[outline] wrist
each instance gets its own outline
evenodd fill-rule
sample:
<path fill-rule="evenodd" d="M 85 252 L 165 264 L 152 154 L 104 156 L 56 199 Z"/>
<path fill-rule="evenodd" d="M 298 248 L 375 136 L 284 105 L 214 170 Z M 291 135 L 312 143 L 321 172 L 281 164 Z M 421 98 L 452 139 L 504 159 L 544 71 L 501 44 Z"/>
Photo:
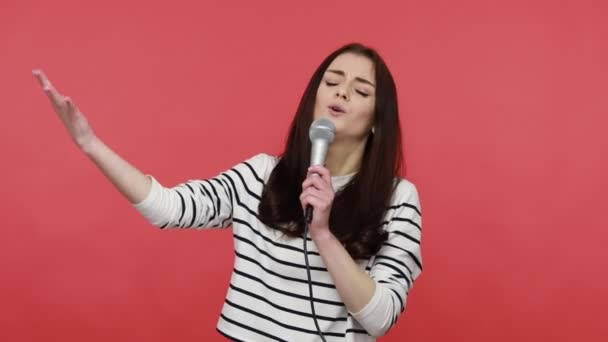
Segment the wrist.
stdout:
<path fill-rule="evenodd" d="M 337 239 L 335 237 L 328 227 L 325 229 L 318 229 L 312 230 L 310 231 L 310 235 L 312 239 L 317 245 L 323 243 L 329 242 Z"/>
<path fill-rule="evenodd" d="M 86 155 L 90 156 L 94 155 L 96 150 L 97 151 L 101 141 L 94 135 L 83 141 L 77 141 L 77 144 L 81 151 L 83 151 Z"/>

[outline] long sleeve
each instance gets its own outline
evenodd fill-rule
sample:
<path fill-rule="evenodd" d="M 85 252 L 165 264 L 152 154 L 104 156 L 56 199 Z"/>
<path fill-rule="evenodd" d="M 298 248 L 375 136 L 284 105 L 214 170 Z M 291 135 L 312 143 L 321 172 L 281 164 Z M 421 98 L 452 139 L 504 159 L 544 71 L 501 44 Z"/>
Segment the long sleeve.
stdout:
<path fill-rule="evenodd" d="M 262 167 L 268 155 L 259 154 L 212 178 L 203 180 L 191 180 L 171 188 L 164 187 L 152 176 L 148 175 L 152 181 L 150 192 L 144 200 L 133 205 L 151 224 L 163 228 L 225 228 L 232 225 L 233 203 L 233 197 L 239 189 L 235 188 L 234 179 L 245 173 L 250 173 L 249 169 Z"/>
<path fill-rule="evenodd" d="M 384 223 L 385 229 L 389 234 L 378 253 L 370 260 L 371 264 L 370 276 L 376 283 L 376 288 L 374 294 L 368 304 L 357 313 L 350 313 L 365 329 L 371 336 L 382 336 L 395 324 L 399 316 L 405 309 L 408 294 L 412 287 L 415 280 L 422 273 L 421 243 L 421 219 L 420 204 L 417 189 L 413 184 L 405 180 L 401 180 L 395 191 L 392 203 L 387 212 L 387 219 Z"/>

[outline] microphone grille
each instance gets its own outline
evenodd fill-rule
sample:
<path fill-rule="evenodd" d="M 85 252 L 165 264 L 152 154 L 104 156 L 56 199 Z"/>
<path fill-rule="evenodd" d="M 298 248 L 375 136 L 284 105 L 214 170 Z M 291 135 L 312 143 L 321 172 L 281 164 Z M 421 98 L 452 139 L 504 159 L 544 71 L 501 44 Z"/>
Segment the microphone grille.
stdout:
<path fill-rule="evenodd" d="M 325 118 L 321 118 L 314 121 L 311 125 L 309 131 L 309 137 L 312 142 L 318 139 L 325 140 L 329 143 L 333 142 L 335 135 L 335 131 L 336 129 L 334 124 L 329 119 Z"/>

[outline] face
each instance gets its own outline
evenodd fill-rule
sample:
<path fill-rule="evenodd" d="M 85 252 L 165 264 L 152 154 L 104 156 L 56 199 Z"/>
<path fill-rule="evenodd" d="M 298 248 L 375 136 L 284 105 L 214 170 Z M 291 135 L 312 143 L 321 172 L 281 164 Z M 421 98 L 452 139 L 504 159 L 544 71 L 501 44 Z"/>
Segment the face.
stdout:
<path fill-rule="evenodd" d="M 334 59 L 325 72 L 317 91 L 314 113 L 314 120 L 323 117 L 330 119 L 336 125 L 336 139 L 351 139 L 364 140 L 370 132 L 372 128 L 375 103 L 375 73 L 373 61 L 366 57 L 351 53 L 344 53 Z"/>

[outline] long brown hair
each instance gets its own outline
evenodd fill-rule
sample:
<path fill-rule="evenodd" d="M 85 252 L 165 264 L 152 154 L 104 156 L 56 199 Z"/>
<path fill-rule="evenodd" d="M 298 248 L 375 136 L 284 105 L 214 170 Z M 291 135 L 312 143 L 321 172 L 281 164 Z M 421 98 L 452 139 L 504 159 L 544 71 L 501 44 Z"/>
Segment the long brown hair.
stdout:
<path fill-rule="evenodd" d="M 306 176 L 310 161 L 311 144 L 308 135 L 309 128 L 312 122 L 317 90 L 327 68 L 336 57 L 344 53 L 352 53 L 369 58 L 375 66 L 376 100 L 373 118 L 374 133 L 368 137 L 360 169 L 346 185 L 335 196 L 329 220 L 330 230 L 343 244 L 352 257 L 356 259 L 368 258 L 378 251 L 388 235 L 383 229 L 383 218 L 395 187 L 395 177 L 399 175 L 402 163 L 401 134 L 398 113 L 396 87 L 392 76 L 385 63 L 375 50 L 358 43 L 353 43 L 344 46 L 327 56 L 314 73 L 304 92 L 291 125 L 284 151 L 272 172 L 262 194 L 258 209 L 260 221 L 270 227 L 281 231 L 291 237 L 302 236 L 304 228 L 304 219 L 299 197 L 302 191 L 301 185 Z"/>

